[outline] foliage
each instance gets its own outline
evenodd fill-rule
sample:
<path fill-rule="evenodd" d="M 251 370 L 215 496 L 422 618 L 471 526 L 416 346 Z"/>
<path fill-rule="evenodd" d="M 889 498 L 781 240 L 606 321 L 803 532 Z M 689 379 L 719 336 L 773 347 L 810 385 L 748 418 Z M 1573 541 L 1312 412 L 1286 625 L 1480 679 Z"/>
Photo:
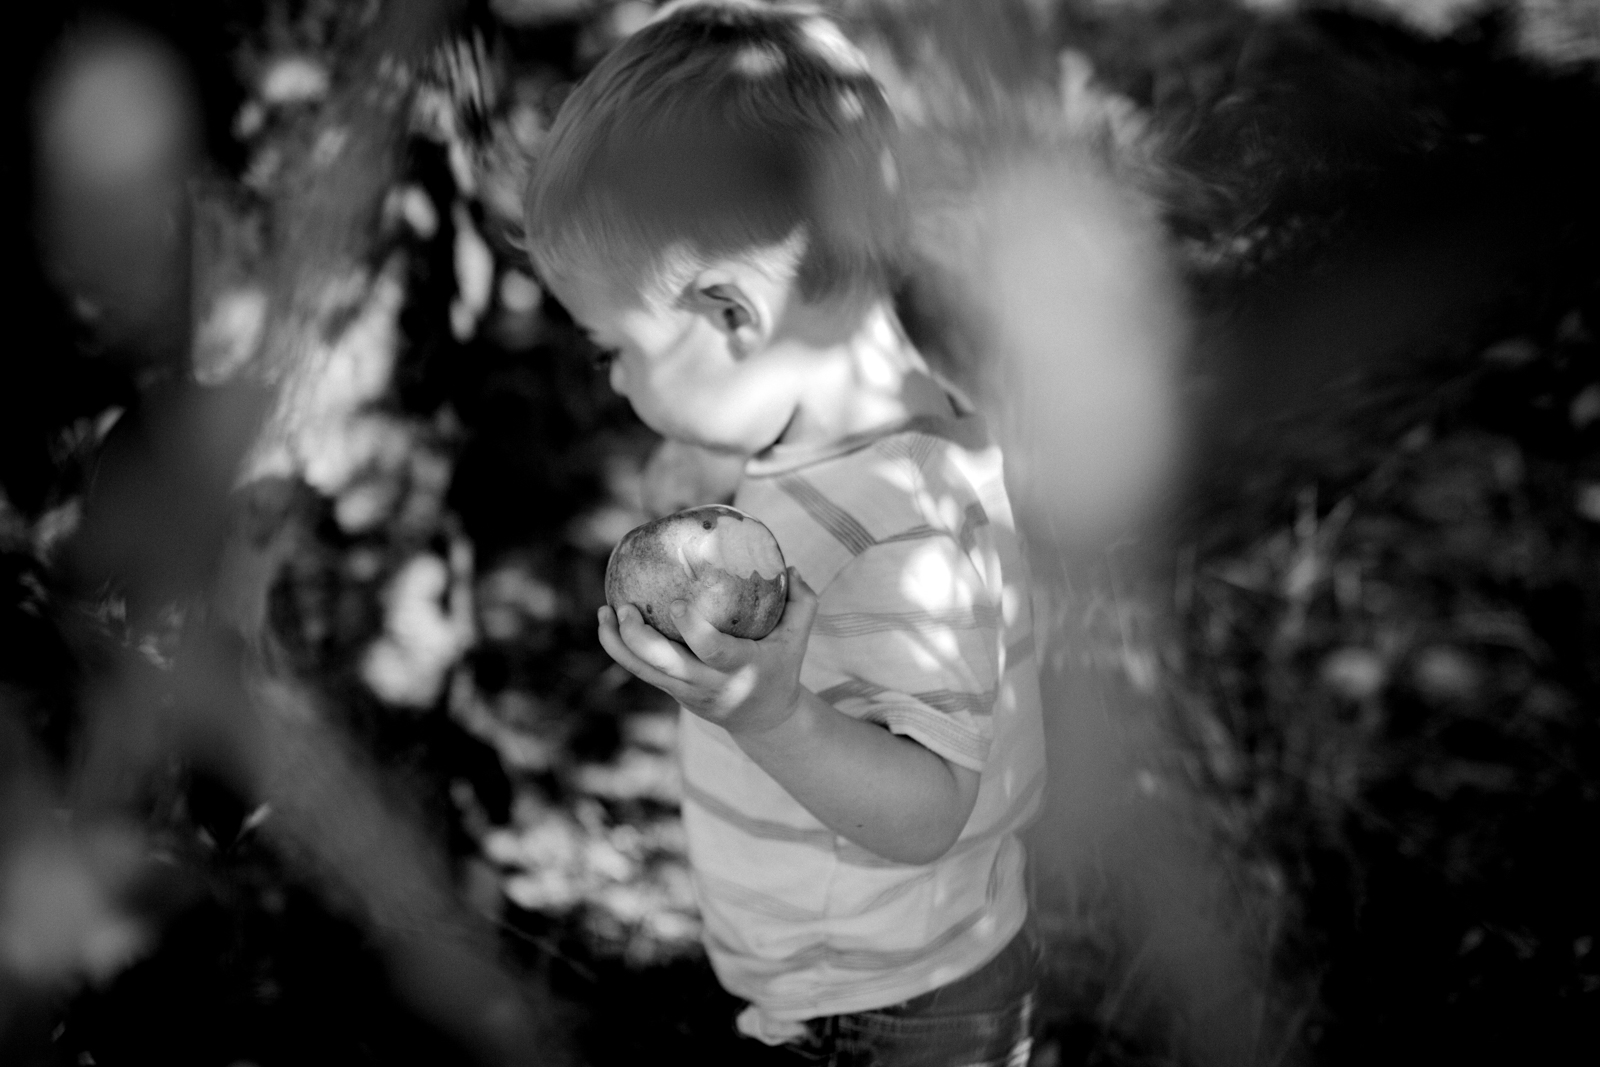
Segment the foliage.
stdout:
<path fill-rule="evenodd" d="M 1031 134 L 1050 127 L 1158 204 L 1174 235 L 1199 316 L 1187 490 L 1146 546 L 1086 562 L 1038 538 L 1058 665 L 1084 664 L 1133 745 L 1120 786 L 1171 817 L 1114 825 L 1182 831 L 1237 918 L 1242 954 L 1266 976 L 1252 1062 L 1573 1056 L 1599 991 L 1585 844 L 1595 827 L 1600 388 L 1596 246 L 1593 67 L 1530 61 L 1510 16 L 1488 12 L 1433 35 L 1349 8 L 1266 12 L 1224 0 L 1050 5 L 1048 34 L 1014 8 L 977 20 L 1022 59 L 1001 80 Z M 294 291 L 324 376 L 310 379 L 282 456 L 259 461 L 235 521 L 258 547 L 265 658 L 307 688 L 332 768 L 371 774 L 394 822 L 342 811 L 350 827 L 420 827 L 460 898 L 493 923 L 518 980 L 558 991 L 543 1007 L 600 1063 L 682 1053 L 703 1062 L 748 1062 L 728 1026 L 735 1007 L 703 963 L 677 817 L 672 709 L 609 663 L 592 638 L 606 551 L 645 515 L 642 476 L 652 441 L 590 367 L 588 347 L 529 272 L 517 244 L 520 186 L 563 92 L 649 5 L 557 1 L 471 5 L 408 82 L 398 126 L 363 162 L 338 248 L 294 226 L 324 158 L 337 158 L 351 80 L 360 76 L 369 5 L 254 0 L 186 20 L 157 5 L 121 5 L 177 42 L 200 79 L 210 174 L 197 188 L 197 376 L 216 387 L 256 375 L 286 287 L 285 246 L 322 248 L 315 283 Z M 327 878 L 257 789 L 191 752 L 153 762 L 109 832 L 75 841 L 59 867 L 89 937 L 49 940 L 52 981 L 0 976 L 0 1033 L 27 1063 L 85 1056 L 220 1061 L 465 1061 L 475 1055 L 426 1008 L 356 879 Z M 9 306 L 44 339 L 0 400 L 1 849 L 10 850 L 84 751 L 94 683 L 131 673 L 158 690 L 205 607 L 139 601 L 115 583 L 83 587 L 72 548 L 123 417 L 152 413 L 162 374 L 110 350 L 44 275 L 20 210 L 7 212 L 21 282 Z M 1113 863 L 1043 909 L 1054 954 L 1039 1062 L 1166 1063 L 1207 1059 L 1164 1014 Z M 920 35 L 949 32 L 937 3 L 847 3 L 904 82 L 895 88 L 951 115 L 975 105 L 970 70 L 918 64 Z M 915 325 L 949 329 L 937 292 L 911 289 Z M 40 54 L 62 27 L 41 15 L 17 39 Z M 26 178 L 8 168 L 10 200 L 27 203 Z M 14 101 L 39 59 L 17 64 Z"/>

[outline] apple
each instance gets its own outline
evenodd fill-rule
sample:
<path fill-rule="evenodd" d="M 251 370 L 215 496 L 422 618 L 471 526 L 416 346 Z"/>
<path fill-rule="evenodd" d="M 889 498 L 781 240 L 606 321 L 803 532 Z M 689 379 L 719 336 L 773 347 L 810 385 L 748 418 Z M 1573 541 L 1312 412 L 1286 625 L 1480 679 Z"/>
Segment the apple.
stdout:
<path fill-rule="evenodd" d="M 611 552 L 605 579 L 606 598 L 613 610 L 631 602 L 648 623 L 669 639 L 682 641 L 682 636 L 669 613 L 674 600 L 686 600 L 719 631 L 740 638 L 759 639 L 770 633 L 782 617 L 787 599 L 787 567 L 775 537 L 763 523 L 738 509 L 723 505 L 705 505 L 686 509 L 644 524 L 627 533 Z"/>

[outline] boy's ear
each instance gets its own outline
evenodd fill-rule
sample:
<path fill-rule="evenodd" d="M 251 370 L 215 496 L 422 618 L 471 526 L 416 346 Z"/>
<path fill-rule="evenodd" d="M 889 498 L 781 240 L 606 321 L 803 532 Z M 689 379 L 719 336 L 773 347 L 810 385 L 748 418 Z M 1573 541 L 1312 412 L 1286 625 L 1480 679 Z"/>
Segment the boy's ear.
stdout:
<path fill-rule="evenodd" d="M 698 311 L 709 319 L 728 339 L 733 352 L 741 358 L 760 349 L 767 339 L 771 326 L 771 314 L 760 299 L 726 271 L 705 271 L 693 282 L 693 299 Z"/>

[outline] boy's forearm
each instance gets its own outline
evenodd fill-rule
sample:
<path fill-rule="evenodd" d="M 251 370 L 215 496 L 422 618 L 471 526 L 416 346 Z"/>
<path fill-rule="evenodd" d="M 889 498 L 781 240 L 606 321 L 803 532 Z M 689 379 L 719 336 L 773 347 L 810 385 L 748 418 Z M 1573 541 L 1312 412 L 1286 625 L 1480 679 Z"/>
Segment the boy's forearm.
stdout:
<path fill-rule="evenodd" d="M 917 742 L 842 713 L 805 689 L 795 710 L 783 724 L 763 733 L 733 735 L 742 749 L 821 822 L 858 845 L 886 859 L 913 864 L 929 863 L 946 853 L 960 835 L 976 800 L 977 774 L 954 766 Z"/>

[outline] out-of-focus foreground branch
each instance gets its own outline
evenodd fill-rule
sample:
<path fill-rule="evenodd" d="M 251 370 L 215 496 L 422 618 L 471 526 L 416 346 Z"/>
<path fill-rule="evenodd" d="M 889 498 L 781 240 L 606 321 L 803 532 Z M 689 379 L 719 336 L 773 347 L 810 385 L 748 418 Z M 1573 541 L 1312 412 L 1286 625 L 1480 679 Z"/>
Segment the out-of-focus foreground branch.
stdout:
<path fill-rule="evenodd" d="M 570 1038 L 545 994 L 499 968 L 493 932 L 460 902 L 441 853 L 404 797 L 343 733 L 340 721 L 290 668 L 267 630 L 268 592 L 294 542 L 291 484 L 343 476 L 307 469 L 351 437 L 360 412 L 387 388 L 393 351 L 355 334 L 393 327 L 395 265 L 375 262 L 385 197 L 393 188 L 410 130 L 418 74 L 458 13 L 455 0 L 389 0 L 340 17 L 349 63 L 332 73 L 329 100 L 293 133 L 307 143 L 259 184 L 270 220 L 252 284 L 227 295 L 221 324 L 205 320 L 191 372 L 192 307 L 216 314 L 215 291 L 194 292 L 191 273 L 192 191 L 202 190 L 202 227 L 221 179 L 202 181 L 194 94 L 181 63 L 162 41 L 122 23 L 92 22 L 68 36 L 38 91 L 40 250 L 64 291 L 86 308 L 99 341 L 138 363 L 139 394 L 107 438 L 77 533 L 69 542 L 55 609 L 83 664 L 78 751 L 66 780 L 56 780 L 23 732 L 4 722 L 4 836 L 0 836 L 0 968 L 23 1002 L 86 978 L 104 980 L 142 952 L 163 920 L 163 907 L 140 906 L 162 882 L 161 844 L 139 824 L 156 782 L 175 763 L 218 780 L 245 802 L 221 832 L 265 834 L 334 909 L 356 920 L 379 945 L 397 989 L 431 1025 L 483 1064 L 566 1063 Z M 20 1048 L 37 1047 L 37 1034 L 6 1033 Z M 34 1019 L 25 1012 L 0 1024 L 24 1030 Z"/>
<path fill-rule="evenodd" d="M 978 394 L 1006 448 L 1009 481 L 1033 550 L 1051 785 L 1030 845 L 1038 877 L 1036 901 L 1066 981 L 1049 995 L 1077 998 L 1080 1011 L 1098 998 L 1072 981 L 1108 984 L 1098 1007 L 1109 1028 L 1139 1033 L 1185 1063 L 1276 1063 L 1292 1057 L 1284 1020 L 1290 999 L 1275 986 L 1268 944 L 1273 918 L 1238 890 L 1236 860 L 1210 845 L 1201 799 L 1170 778 L 1155 791 L 1150 771 L 1173 745 L 1155 692 L 1127 684 L 1124 666 L 1097 655 L 1101 617 L 1120 611 L 1118 583 L 1139 588 L 1161 564 L 1185 439 L 1178 384 L 1194 336 L 1172 249 L 1163 230 L 1163 143 L 1130 103 L 1091 87 L 1084 57 L 1039 47 L 1048 37 L 1029 5 L 929 3 L 904 11 L 859 4 L 884 30 L 876 55 L 906 123 L 922 272 L 907 296 L 913 326 L 922 325 L 933 344 L 960 345 L 951 362 Z"/>

